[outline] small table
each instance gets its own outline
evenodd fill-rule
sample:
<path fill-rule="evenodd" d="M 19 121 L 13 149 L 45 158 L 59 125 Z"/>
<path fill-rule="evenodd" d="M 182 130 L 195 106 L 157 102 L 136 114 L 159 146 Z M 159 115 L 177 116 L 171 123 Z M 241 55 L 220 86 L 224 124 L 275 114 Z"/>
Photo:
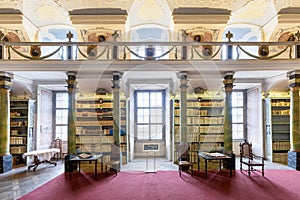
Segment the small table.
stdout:
<path fill-rule="evenodd" d="M 230 177 L 232 177 L 232 156 L 227 155 L 223 153 L 213 153 L 203 152 L 199 152 L 198 155 L 198 171 L 200 171 L 200 158 L 202 157 L 205 161 L 205 177 L 207 177 L 207 161 L 210 160 L 219 160 L 219 163 L 220 169 L 221 171 L 222 161 L 225 160 L 229 160 L 230 164 L 229 163 L 230 171 Z"/>
<path fill-rule="evenodd" d="M 60 153 L 60 149 L 58 148 L 49 148 L 51 149 L 46 149 L 31 151 L 23 154 L 23 157 L 30 156 L 34 156 L 34 160 L 32 164 L 28 166 L 28 170 L 33 167 L 33 170 L 34 172 L 39 165 L 39 164 L 43 163 L 47 163 L 52 164 L 56 166 L 57 164 L 56 162 L 52 161 L 51 160 L 54 154 L 59 153 Z M 39 157 L 43 159 L 41 161 L 39 158 Z"/>
<path fill-rule="evenodd" d="M 69 179 L 71 179 L 71 174 L 73 170 L 72 169 L 72 163 L 74 162 L 78 163 L 79 167 L 79 173 L 80 171 L 80 163 L 83 161 L 87 161 L 94 162 L 95 164 L 95 169 L 94 174 L 96 180 L 97 178 L 97 168 L 98 160 L 103 158 L 103 154 L 97 154 L 95 155 L 90 155 L 90 157 L 80 157 L 80 155 L 78 155 L 74 157 L 72 157 L 69 161 L 70 170 L 69 173 Z M 103 170 L 103 166 L 101 161 L 101 171 Z"/>

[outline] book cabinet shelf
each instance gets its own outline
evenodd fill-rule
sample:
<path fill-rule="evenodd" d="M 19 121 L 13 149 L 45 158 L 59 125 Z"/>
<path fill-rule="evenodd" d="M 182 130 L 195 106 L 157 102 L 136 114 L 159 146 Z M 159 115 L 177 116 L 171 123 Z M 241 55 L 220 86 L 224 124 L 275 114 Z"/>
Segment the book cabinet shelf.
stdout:
<path fill-rule="evenodd" d="M 190 161 L 195 164 L 197 164 L 198 158 L 198 152 L 201 151 L 209 152 L 222 151 L 224 150 L 224 116 L 223 112 L 224 108 L 224 98 L 204 97 L 199 99 L 197 98 L 191 98 L 187 100 L 187 141 L 190 145 Z M 174 142 L 174 162 L 178 156 L 177 150 L 180 143 L 180 104 L 179 100 L 173 100 L 173 112 L 174 118 L 173 122 Z"/>
<path fill-rule="evenodd" d="M 112 96 L 108 95 L 97 95 L 90 97 L 78 97 L 76 100 L 76 146 L 81 152 L 96 153 L 102 152 L 103 156 L 103 163 L 110 161 L 111 145 L 114 144 L 113 129 L 114 118 L 113 115 L 113 101 Z M 127 139 L 125 129 L 126 131 L 126 102 L 122 101 L 120 105 L 120 123 L 120 146 L 122 154 L 122 162 L 124 165 L 127 161 Z"/>
<path fill-rule="evenodd" d="M 34 100 L 12 99 L 10 101 L 10 152 L 13 157 L 12 163 L 14 168 L 18 166 L 27 165 L 27 158 L 23 158 L 23 154 L 33 150 L 33 140 L 34 118 Z"/>
<path fill-rule="evenodd" d="M 271 97 L 266 99 L 266 131 L 267 139 L 267 154 L 268 158 L 273 162 L 284 164 L 287 164 L 287 160 L 288 152 L 290 148 L 290 100 L 287 96 L 286 98 L 282 97 Z"/>

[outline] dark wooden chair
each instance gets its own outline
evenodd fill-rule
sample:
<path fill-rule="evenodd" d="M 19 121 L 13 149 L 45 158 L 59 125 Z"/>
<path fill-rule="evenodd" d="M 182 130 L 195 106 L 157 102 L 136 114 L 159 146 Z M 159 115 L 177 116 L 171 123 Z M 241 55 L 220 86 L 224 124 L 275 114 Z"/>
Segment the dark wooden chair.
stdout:
<path fill-rule="evenodd" d="M 115 172 L 116 176 L 120 170 L 120 166 L 121 158 L 120 154 L 121 154 L 120 150 L 120 146 L 115 144 L 112 144 L 111 147 L 111 152 L 109 161 L 108 161 L 104 163 L 106 167 L 106 174 L 108 171 L 108 166 L 110 167 L 109 170 Z"/>
<path fill-rule="evenodd" d="M 190 162 L 189 149 L 189 144 L 185 143 L 182 144 L 180 144 L 178 152 L 179 153 L 178 160 L 179 174 L 180 178 L 181 176 L 182 171 L 190 172 L 193 177 L 193 163 Z"/>
<path fill-rule="evenodd" d="M 253 167 L 261 167 L 261 172 L 263 177 L 264 175 L 264 157 L 256 155 L 252 152 L 252 144 L 248 142 L 246 140 L 242 143 L 240 143 L 240 170 L 242 171 L 244 170 L 242 165 L 246 165 L 247 166 L 247 170 L 244 171 L 247 171 L 249 176 L 251 175 L 251 172 L 256 171 L 260 171 Z"/>
<path fill-rule="evenodd" d="M 62 140 L 58 138 L 54 140 L 51 145 L 50 148 L 56 148 L 60 149 L 60 152 L 59 152 L 55 154 L 54 154 L 53 158 L 57 160 L 61 159 L 63 161 L 66 154 L 67 156 L 67 150 L 65 146 L 65 148 L 63 147 L 67 144 L 63 144 Z"/>

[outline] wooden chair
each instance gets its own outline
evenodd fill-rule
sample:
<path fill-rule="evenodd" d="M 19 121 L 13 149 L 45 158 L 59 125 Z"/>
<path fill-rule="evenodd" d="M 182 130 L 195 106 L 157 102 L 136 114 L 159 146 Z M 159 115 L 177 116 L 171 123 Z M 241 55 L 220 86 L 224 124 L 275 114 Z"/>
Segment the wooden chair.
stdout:
<path fill-rule="evenodd" d="M 113 144 L 112 143 L 111 148 L 110 160 L 104 163 L 106 167 L 106 173 L 108 172 L 107 168 L 109 165 L 110 169 L 108 170 L 113 171 L 114 171 L 116 175 L 117 175 L 120 170 L 120 161 L 121 163 L 120 158 L 121 158 L 120 154 L 120 152 L 121 154 L 119 145 Z"/>
<path fill-rule="evenodd" d="M 264 175 L 264 157 L 256 155 L 252 152 L 252 144 L 247 142 L 246 140 L 242 143 L 240 143 L 240 170 L 243 171 L 243 167 L 242 166 L 243 164 L 247 166 L 247 170 L 244 171 L 247 171 L 249 176 L 251 175 L 251 172 L 256 171 L 260 171 L 254 168 L 255 167 L 261 167 L 261 172 L 263 177 Z"/>
<path fill-rule="evenodd" d="M 62 159 L 63 162 L 64 157 L 67 153 L 65 149 L 64 147 L 63 149 L 63 143 L 61 139 L 57 138 L 58 139 L 55 139 L 51 145 L 51 148 L 56 148 L 60 149 L 60 152 L 57 153 L 52 157 L 57 160 L 59 159 Z"/>
<path fill-rule="evenodd" d="M 189 153 L 189 144 L 185 143 L 181 144 L 180 144 L 178 152 L 179 152 L 178 163 L 179 170 L 179 174 L 180 178 L 181 176 L 182 171 L 190 172 L 193 177 L 193 163 L 190 162 Z"/>

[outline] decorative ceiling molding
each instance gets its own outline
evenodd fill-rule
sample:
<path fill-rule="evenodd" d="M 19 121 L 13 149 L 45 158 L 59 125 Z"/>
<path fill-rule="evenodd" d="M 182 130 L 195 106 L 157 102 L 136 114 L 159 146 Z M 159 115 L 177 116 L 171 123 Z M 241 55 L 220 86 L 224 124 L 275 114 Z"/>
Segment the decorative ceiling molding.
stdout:
<path fill-rule="evenodd" d="M 187 7 L 183 8 L 173 9 L 173 16 L 174 24 L 205 24 L 203 25 L 212 24 L 227 24 L 228 21 L 231 13 L 232 12 L 226 9 L 208 8 L 200 8 Z"/>
<path fill-rule="evenodd" d="M 82 9 L 74 10 L 69 12 L 70 18 L 73 24 L 76 25 L 86 25 L 105 24 L 125 24 L 127 19 L 127 11 L 125 10 L 120 9 L 116 8 L 102 8 L 96 9 L 92 8 L 94 9 Z"/>

